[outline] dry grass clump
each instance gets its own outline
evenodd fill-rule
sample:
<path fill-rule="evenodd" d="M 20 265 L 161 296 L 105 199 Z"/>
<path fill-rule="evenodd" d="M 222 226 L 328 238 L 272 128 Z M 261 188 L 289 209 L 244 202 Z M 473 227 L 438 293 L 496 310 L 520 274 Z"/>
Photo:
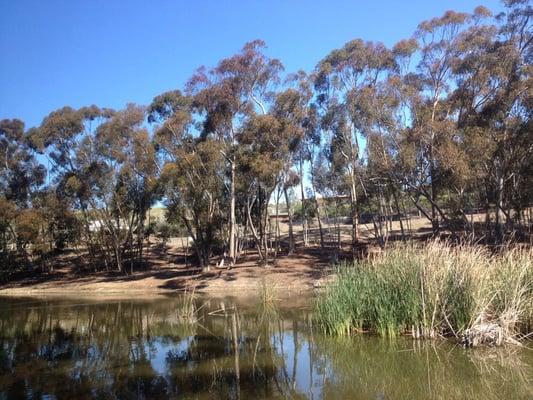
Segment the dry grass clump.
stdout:
<path fill-rule="evenodd" d="M 495 338 L 493 343 L 489 340 L 489 344 L 497 344 L 518 339 L 530 333 L 533 320 L 533 250 L 529 248 L 506 248 L 495 254 L 485 247 L 472 245 L 453 245 L 435 240 L 421 247 L 413 244 L 395 245 L 373 259 L 339 267 L 336 280 L 329 284 L 316 303 L 316 319 L 326 333 L 343 335 L 355 331 L 369 330 L 384 336 L 392 336 L 408 333 L 417 338 L 433 338 L 439 336 L 453 336 L 463 339 L 468 346 L 487 342 L 475 337 L 478 332 L 489 332 Z"/>
<path fill-rule="evenodd" d="M 198 322 L 198 315 L 199 307 L 197 307 L 196 301 L 195 288 L 189 290 L 185 290 L 178 298 L 177 303 L 177 315 L 178 319 L 184 322 L 193 323 Z"/>

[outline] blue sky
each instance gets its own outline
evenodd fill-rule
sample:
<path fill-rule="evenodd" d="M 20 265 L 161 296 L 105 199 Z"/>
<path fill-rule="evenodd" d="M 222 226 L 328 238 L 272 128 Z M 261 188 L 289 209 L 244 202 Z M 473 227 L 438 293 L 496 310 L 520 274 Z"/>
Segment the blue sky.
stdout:
<path fill-rule="evenodd" d="M 470 11 L 481 3 L 496 12 L 502 8 L 497 0 L 362 1 L 268 0 L 225 1 L 101 0 L 0 0 L 0 118 L 19 118 L 24 120 L 28 127 L 36 125 L 51 111 L 66 105 L 77 107 L 93 104 L 104 107 L 121 108 L 128 102 L 148 104 L 154 96 L 166 90 L 180 88 L 199 65 L 213 66 L 220 58 L 236 53 L 245 42 L 258 38 L 266 41 L 269 55 L 282 59 L 288 73 L 300 69 L 310 70 L 331 50 L 354 38 L 381 41 L 390 46 L 400 39 L 411 36 L 419 22 L 442 14 L 445 10 Z"/>

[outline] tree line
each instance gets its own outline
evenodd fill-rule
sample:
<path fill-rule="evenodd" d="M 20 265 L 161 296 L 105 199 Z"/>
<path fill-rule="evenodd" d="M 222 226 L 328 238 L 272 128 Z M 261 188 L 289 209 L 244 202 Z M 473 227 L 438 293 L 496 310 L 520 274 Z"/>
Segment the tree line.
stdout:
<path fill-rule="evenodd" d="M 403 217 L 413 209 L 429 221 L 435 236 L 444 230 L 455 237 L 476 233 L 475 212 L 486 214 L 481 232 L 485 241 L 500 243 L 510 236 L 521 239 L 531 232 L 533 191 L 532 66 L 532 9 L 527 0 L 504 0 L 504 11 L 495 16 L 482 5 L 470 13 L 448 11 L 442 16 L 420 23 L 414 35 L 389 48 L 382 43 L 355 39 L 326 55 L 311 72 L 286 73 L 280 60 L 267 56 L 263 40 L 250 41 L 236 54 L 222 60 L 212 68 L 200 67 L 182 88 L 160 94 L 147 106 L 129 104 L 122 111 L 92 106 L 76 109 L 67 106 L 50 113 L 39 126 L 28 129 L 19 119 L 0 120 L 0 259 L 4 272 L 28 265 L 47 265 L 50 255 L 74 243 L 86 249 L 88 264 L 123 271 L 142 261 L 148 232 L 147 211 L 160 200 L 167 207 L 167 220 L 180 226 L 192 240 L 198 264 L 207 269 L 216 254 L 232 267 L 245 245 L 254 246 L 263 265 L 276 255 L 279 243 L 273 247 L 268 205 L 286 203 L 289 227 L 287 251 L 294 251 L 295 202 L 299 199 L 304 244 L 311 221 L 318 221 L 321 247 L 325 247 L 322 222 L 328 212 L 326 199 L 347 198 L 352 249 L 360 242 L 360 217 L 369 214 L 381 245 L 385 241 L 392 215 L 398 215 L 403 239 L 406 235 Z"/>

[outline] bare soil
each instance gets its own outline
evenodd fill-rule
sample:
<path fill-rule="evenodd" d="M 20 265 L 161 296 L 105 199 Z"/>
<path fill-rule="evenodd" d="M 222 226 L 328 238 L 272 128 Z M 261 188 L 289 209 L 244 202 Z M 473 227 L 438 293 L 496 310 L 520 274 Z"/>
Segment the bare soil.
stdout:
<path fill-rule="evenodd" d="M 148 253 L 149 268 L 145 270 L 138 270 L 128 274 L 106 271 L 89 271 L 80 269 L 80 256 L 71 251 L 54 261 L 54 271 L 37 274 L 30 273 L 15 280 L 0 286 L 0 295 L 56 294 L 67 295 L 90 295 L 162 293 L 189 291 L 237 295 L 241 292 L 259 292 L 264 285 L 279 291 L 301 292 L 310 290 L 321 285 L 322 280 L 330 270 L 330 258 L 321 254 L 320 249 L 314 246 L 302 249 L 291 255 L 281 254 L 274 263 L 265 267 L 259 266 L 257 254 L 253 252 L 242 255 L 235 266 L 231 269 L 212 266 L 210 272 L 203 272 L 186 259 L 183 250 L 173 241 L 168 245 L 155 244 L 151 247 Z"/>

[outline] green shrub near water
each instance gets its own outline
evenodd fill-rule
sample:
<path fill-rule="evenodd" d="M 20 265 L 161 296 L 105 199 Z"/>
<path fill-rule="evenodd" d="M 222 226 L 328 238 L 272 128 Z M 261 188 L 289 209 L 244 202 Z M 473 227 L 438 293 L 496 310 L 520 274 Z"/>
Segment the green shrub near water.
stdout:
<path fill-rule="evenodd" d="M 533 319 L 533 253 L 531 249 L 508 249 L 494 255 L 481 246 L 453 246 L 440 242 L 433 242 L 421 247 L 410 244 L 394 246 L 375 258 L 353 264 L 343 264 L 338 267 L 336 277 L 318 297 L 315 306 L 315 319 L 326 333 L 344 335 L 356 331 L 370 331 L 383 336 L 392 336 L 408 333 L 416 337 L 458 336 L 471 326 L 482 323 L 497 323 L 510 336 L 530 332 Z"/>

